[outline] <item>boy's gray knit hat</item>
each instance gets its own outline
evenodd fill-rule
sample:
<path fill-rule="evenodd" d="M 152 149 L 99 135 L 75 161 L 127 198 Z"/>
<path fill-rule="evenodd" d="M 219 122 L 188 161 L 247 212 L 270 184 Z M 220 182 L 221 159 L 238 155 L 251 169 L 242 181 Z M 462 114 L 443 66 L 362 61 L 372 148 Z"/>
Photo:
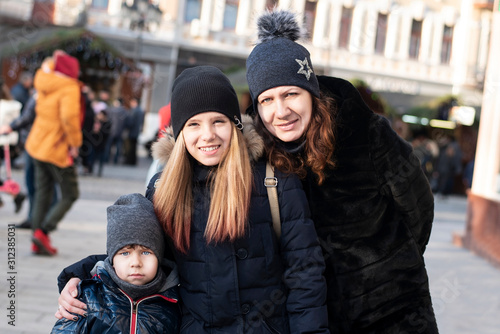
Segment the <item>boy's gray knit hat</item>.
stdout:
<path fill-rule="evenodd" d="M 319 84 L 313 69 L 310 54 L 306 48 L 295 42 L 301 37 L 302 33 L 294 14 L 288 11 L 279 10 L 267 12 L 259 17 L 257 23 L 259 41 L 250 54 L 246 62 L 246 76 L 255 112 L 257 107 L 257 98 L 263 92 L 274 87 L 285 86 L 297 86 L 306 90 L 316 97 L 320 96 Z"/>
<path fill-rule="evenodd" d="M 115 203 L 107 208 L 107 254 L 111 261 L 113 257 L 119 250 L 125 246 L 135 244 L 144 246 L 152 250 L 161 264 L 164 253 L 164 236 L 162 228 L 156 216 L 152 202 L 142 195 L 137 193 L 120 196 Z"/>

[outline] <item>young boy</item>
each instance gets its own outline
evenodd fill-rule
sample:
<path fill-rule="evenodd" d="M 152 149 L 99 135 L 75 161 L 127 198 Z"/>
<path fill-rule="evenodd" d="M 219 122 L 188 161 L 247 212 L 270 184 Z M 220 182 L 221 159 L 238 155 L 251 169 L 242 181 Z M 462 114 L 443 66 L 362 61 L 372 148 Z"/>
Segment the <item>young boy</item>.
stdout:
<path fill-rule="evenodd" d="M 86 316 L 80 317 L 75 321 L 64 319 L 58 320 L 53 328 L 52 333 L 167 333 L 178 333 L 180 314 L 177 302 L 177 292 L 178 278 L 174 263 L 164 259 L 164 236 L 163 231 L 156 217 L 152 203 L 140 194 L 130 194 L 121 197 L 107 209 L 107 258 L 97 263 L 93 270 L 94 278 L 80 281 L 78 298 L 88 306 Z M 169 269 L 169 274 L 163 271 Z"/>

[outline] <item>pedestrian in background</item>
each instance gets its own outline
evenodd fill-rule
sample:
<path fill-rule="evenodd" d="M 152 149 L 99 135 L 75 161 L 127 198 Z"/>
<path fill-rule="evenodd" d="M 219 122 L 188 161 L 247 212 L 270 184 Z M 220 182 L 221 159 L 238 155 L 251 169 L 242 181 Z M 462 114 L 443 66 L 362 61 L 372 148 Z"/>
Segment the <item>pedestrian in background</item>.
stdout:
<path fill-rule="evenodd" d="M 78 299 L 88 306 L 85 317 L 81 316 L 75 321 L 63 318 L 57 321 L 51 333 L 64 333 L 99 334 L 106 333 L 173 334 L 179 333 L 180 317 L 180 309 L 178 305 L 178 277 L 174 262 L 163 259 L 165 245 L 164 234 L 155 214 L 153 204 L 141 194 L 130 194 L 122 196 L 111 206 L 107 210 L 107 257 L 93 269 L 94 277 L 80 282 Z"/>
<path fill-rule="evenodd" d="M 22 106 L 20 102 L 13 99 L 12 98 L 7 87 L 2 78 L 0 78 L 0 167 L 2 164 L 4 159 L 5 149 L 8 150 L 10 160 L 5 162 L 10 165 L 12 161 L 12 154 L 11 156 L 12 147 L 18 143 L 19 139 L 18 133 L 12 133 L 6 130 L 9 128 L 9 123 L 19 116 Z M 21 210 L 22 205 L 26 196 L 21 192 L 15 194 L 10 192 L 13 196 L 16 214 Z M 3 206 L 3 202 L 0 196 L 0 207 Z M 0 177 L 0 185 L 4 185 L 3 181 Z M 9 169 L 11 166 L 8 166 Z"/>
<path fill-rule="evenodd" d="M 33 78 L 32 73 L 25 71 L 20 74 L 18 81 L 11 89 L 9 93 L 13 96 L 11 97 L 21 103 L 21 110 L 22 110 L 32 94 Z"/>
<path fill-rule="evenodd" d="M 19 135 L 19 142 L 24 148 L 27 137 L 30 131 L 36 115 L 35 111 L 37 95 L 35 91 L 26 104 L 20 116 L 7 125 L 0 127 L 0 134 L 5 134 L 10 133 L 13 131 L 17 131 Z M 25 183 L 27 191 L 29 205 L 28 214 L 25 220 L 15 226 L 18 228 L 25 229 L 32 229 L 32 220 L 34 203 L 34 199 L 36 188 L 35 189 L 34 163 L 33 159 L 29 154 L 26 149 L 23 150 L 24 158 L 24 165 Z M 57 201 L 58 195 L 57 186 L 54 186 L 54 191 L 52 205 L 54 205 Z"/>
<path fill-rule="evenodd" d="M 100 178 L 102 175 L 105 162 L 106 152 L 107 145 L 111 131 L 111 123 L 107 115 L 107 110 L 101 110 L 96 114 L 93 127 L 92 134 L 92 142 L 93 146 L 92 155 L 89 163 L 90 167 L 90 173 L 93 173 L 95 164 L 97 163 L 98 169 L 97 174 Z"/>
<path fill-rule="evenodd" d="M 33 73 L 25 71 L 19 75 L 18 82 L 11 88 L 10 92 L 13 99 L 19 101 L 21 104 L 21 112 L 25 107 L 33 93 L 32 89 L 33 87 Z M 20 136 L 18 143 L 14 144 L 11 156 L 12 165 L 16 166 L 17 157 L 21 155 L 24 148 L 24 144 Z"/>
<path fill-rule="evenodd" d="M 92 100 L 93 94 L 89 86 L 84 86 L 81 93 L 82 95 L 84 107 L 84 111 L 82 126 L 82 145 L 79 150 L 79 156 L 81 164 L 83 169 L 82 174 L 87 175 L 92 174 L 92 168 L 91 164 L 93 152 L 93 138 L 92 134 L 94 125 L 95 118 L 95 114 L 94 110 L 92 106 L 93 98 Z"/>
<path fill-rule="evenodd" d="M 110 93 L 106 90 L 100 90 L 97 95 L 97 98 L 92 98 L 92 107 L 96 115 L 97 114 L 103 110 L 107 110 L 111 104 L 110 99 Z"/>
<path fill-rule="evenodd" d="M 455 178 L 462 174 L 462 151 L 454 136 L 450 134 L 446 134 L 440 138 L 438 143 L 439 147 L 439 155 L 436 163 L 436 167 L 433 173 L 435 180 L 436 187 L 435 191 L 439 196 L 441 198 L 446 198 L 449 194 L 453 192 L 455 185 Z"/>
<path fill-rule="evenodd" d="M 123 139 L 126 119 L 127 119 L 127 111 L 123 105 L 121 98 L 114 100 L 113 105 L 107 108 L 107 116 L 110 121 L 111 128 L 107 143 L 105 157 L 106 162 L 112 162 L 116 165 L 120 162 L 123 154 L 123 147 L 124 143 Z"/>
<path fill-rule="evenodd" d="M 463 175 L 462 181 L 464 185 L 466 195 L 469 195 L 471 190 L 473 178 L 475 161 L 475 158 L 471 160 L 465 165 Z"/>
<path fill-rule="evenodd" d="M 139 101 L 135 98 L 131 98 L 130 103 L 130 109 L 127 116 L 125 126 L 127 130 L 127 144 L 125 145 L 127 149 L 125 155 L 125 164 L 128 165 L 135 166 L 137 163 L 137 147 L 138 139 L 143 127 L 145 114 L 141 107 L 139 105 Z"/>
<path fill-rule="evenodd" d="M 433 196 L 426 178 L 409 144 L 395 133 L 386 118 L 371 111 L 351 83 L 339 78 L 315 75 L 309 51 L 296 41 L 301 37 L 301 29 L 293 13 L 278 10 L 261 15 L 258 20 L 259 41 L 247 59 L 247 79 L 252 99 L 256 125 L 266 144 L 267 159 L 279 170 L 302 177 L 326 263 L 327 297 L 330 332 L 335 333 L 438 333 L 429 288 L 429 284 L 423 256 L 431 232 L 434 205 Z"/>
<path fill-rule="evenodd" d="M 439 148 L 436 142 L 430 138 L 425 130 L 421 130 L 419 131 L 415 131 L 411 143 L 415 154 L 419 160 L 421 167 L 429 182 L 431 183 L 432 179 L 432 175 L 436 164 L 437 159 L 439 155 Z"/>
<path fill-rule="evenodd" d="M 36 188 L 32 224 L 32 250 L 33 254 L 55 255 L 57 250 L 51 243 L 49 234 L 56 229 L 58 224 L 79 196 L 77 173 L 74 161 L 78 156 L 78 152 L 82 142 L 81 119 L 81 85 L 78 80 L 79 72 L 79 64 L 77 59 L 57 49 L 53 56 L 53 61 L 46 61 L 36 73 L 34 83 L 38 96 L 36 104 L 36 117 L 26 142 L 26 149 L 33 158 L 35 167 L 35 184 Z M 51 207 L 55 183 L 59 185 L 61 192 L 61 197 L 55 206 Z"/>
<path fill-rule="evenodd" d="M 158 138 L 163 137 L 163 133 L 171 124 L 171 105 L 169 102 L 168 104 L 160 108 L 158 113 L 159 115 L 159 123 Z"/>
<path fill-rule="evenodd" d="M 154 143 L 160 138 L 165 137 L 167 129 L 171 126 L 171 105 L 169 102 L 168 104 L 160 108 L 158 112 L 159 120 L 158 130 L 156 137 L 145 145 L 147 150 L 151 153 L 151 148 Z M 147 186 L 152 177 L 158 172 L 162 170 L 164 166 L 161 166 L 158 159 L 153 159 L 147 173 L 146 178 L 146 186 Z"/>

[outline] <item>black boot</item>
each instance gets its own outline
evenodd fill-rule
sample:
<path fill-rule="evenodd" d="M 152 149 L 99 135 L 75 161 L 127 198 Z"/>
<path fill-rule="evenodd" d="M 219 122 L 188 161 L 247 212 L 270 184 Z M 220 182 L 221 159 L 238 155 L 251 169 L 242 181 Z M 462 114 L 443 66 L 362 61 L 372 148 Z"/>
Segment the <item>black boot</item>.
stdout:
<path fill-rule="evenodd" d="M 18 213 L 21 209 L 24 201 L 26 197 L 23 193 L 19 193 L 15 196 L 14 200 L 15 206 L 15 213 Z"/>
<path fill-rule="evenodd" d="M 26 220 L 20 223 L 15 225 L 16 228 L 23 229 L 31 229 L 31 223 L 27 218 Z"/>

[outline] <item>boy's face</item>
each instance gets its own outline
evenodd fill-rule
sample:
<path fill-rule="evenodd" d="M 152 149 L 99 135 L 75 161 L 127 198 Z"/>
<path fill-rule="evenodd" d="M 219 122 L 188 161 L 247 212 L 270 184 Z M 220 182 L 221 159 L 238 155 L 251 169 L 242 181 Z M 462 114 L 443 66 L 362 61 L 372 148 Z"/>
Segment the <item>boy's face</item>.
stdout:
<path fill-rule="evenodd" d="M 148 283 L 153 280 L 156 275 L 158 267 L 158 260 L 155 254 L 147 247 L 137 245 L 129 246 L 122 247 L 113 257 L 113 266 L 118 277 L 124 281 L 136 285 L 143 285 Z"/>

